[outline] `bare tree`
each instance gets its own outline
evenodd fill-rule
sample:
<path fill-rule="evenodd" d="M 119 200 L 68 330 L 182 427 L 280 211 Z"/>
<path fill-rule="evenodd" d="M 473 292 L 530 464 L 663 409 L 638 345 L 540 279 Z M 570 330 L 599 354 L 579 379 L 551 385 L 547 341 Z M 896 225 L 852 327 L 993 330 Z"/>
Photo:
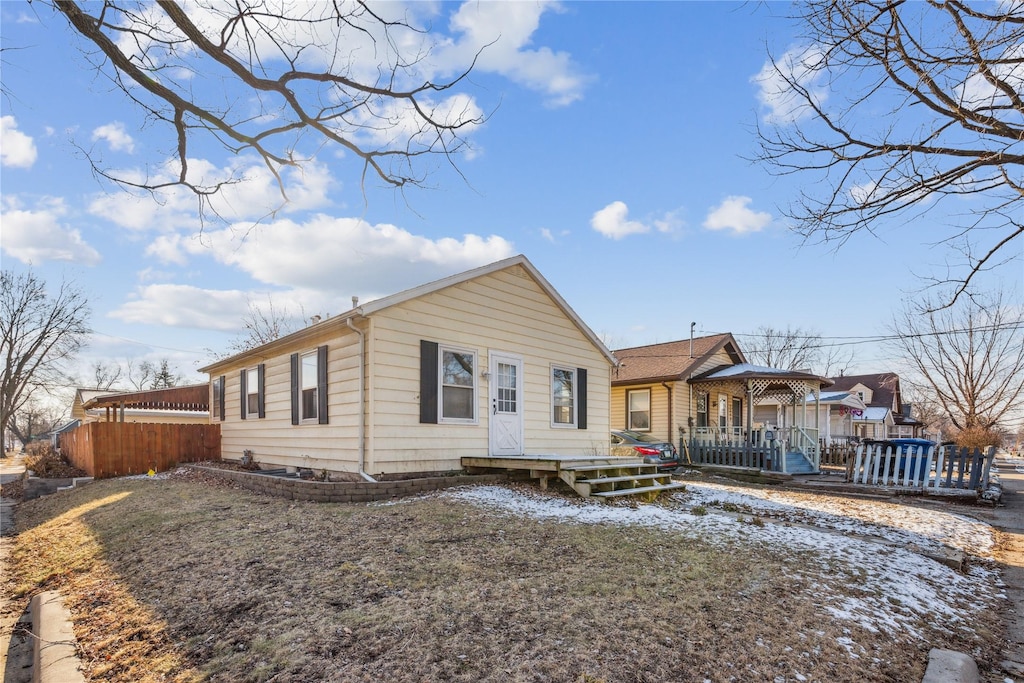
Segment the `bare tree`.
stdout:
<path fill-rule="evenodd" d="M 964 297 L 953 306 L 937 310 L 933 301 L 910 302 L 892 321 L 893 348 L 907 365 L 907 371 L 900 378 L 918 394 L 926 396 L 940 406 L 942 414 L 957 432 L 995 432 L 1024 407 L 1024 319 L 1019 305 L 1015 306 L 1006 301 L 1002 293 L 998 292 L 984 298 Z"/>
<path fill-rule="evenodd" d="M 94 376 L 93 387 L 98 390 L 109 390 L 117 386 L 123 370 L 120 364 L 95 361 L 92 366 Z"/>
<path fill-rule="evenodd" d="M 1019 3 L 969 4 L 960 0 L 915 3 L 898 0 L 817 0 L 799 5 L 809 45 L 800 55 L 793 52 L 772 61 L 772 73 L 764 73 L 765 83 L 780 83 L 771 95 L 777 114 L 758 130 L 762 149 L 758 157 L 778 175 L 799 174 L 803 179 L 801 196 L 785 211 L 805 240 L 842 245 L 856 233 L 875 232 L 881 219 L 913 218 L 957 202 L 943 218 L 951 223 L 935 241 L 953 248 L 944 270 L 927 277 L 930 285 L 952 285 L 952 290 L 935 304 L 948 306 L 966 291 L 978 274 L 1019 257 L 1024 234 L 1024 153 L 1021 143 L 1024 138 L 1024 18 Z M 842 100 L 833 106 L 826 93 L 842 93 Z"/>
<path fill-rule="evenodd" d="M 423 184 L 430 159 L 451 160 L 467 146 L 463 134 L 486 119 L 470 99 L 455 92 L 473 67 L 441 83 L 430 80 L 425 67 L 432 48 L 428 32 L 410 23 L 408 14 L 392 17 L 394 6 L 370 6 L 362 1 L 267 4 L 260 0 L 205 0 L 184 4 L 173 1 L 106 0 L 100 3 L 53 0 L 51 5 L 67 19 L 72 30 L 88 41 L 92 63 L 157 125 L 166 127 L 176 166 L 172 179 L 156 174 L 141 178 L 117 174 L 93 162 L 94 171 L 126 187 L 153 191 L 180 185 L 204 199 L 238 178 L 210 179 L 189 170 L 189 151 L 212 142 L 231 154 L 254 153 L 277 179 L 283 196 L 282 169 L 300 165 L 322 147 L 331 147 L 361 160 L 364 183 L 369 175 L 396 189 Z"/>
<path fill-rule="evenodd" d="M 82 346 L 90 330 L 87 323 L 90 311 L 83 293 L 72 283 L 63 280 L 53 295 L 47 293 L 45 282 L 30 271 L 20 275 L 4 270 L 0 276 L 0 337 L 3 371 L 0 381 L 0 434 L 5 434 L 14 416 L 36 391 L 48 391 L 65 382 L 64 364 L 75 356 Z"/>
<path fill-rule="evenodd" d="M 12 434 L 23 444 L 27 444 L 54 430 L 62 424 L 66 418 L 67 414 L 65 407 L 68 403 L 58 404 L 52 401 L 40 400 L 33 395 L 27 400 L 12 417 L 8 426 Z"/>
<path fill-rule="evenodd" d="M 266 306 L 261 306 L 250 298 L 246 315 L 242 319 L 245 330 L 228 344 L 229 354 L 240 353 L 262 345 L 290 333 L 296 329 L 296 323 L 289 315 L 287 307 L 280 308 L 275 306 L 272 296 L 268 295 Z"/>
<path fill-rule="evenodd" d="M 745 354 L 752 363 L 773 368 L 792 370 L 803 369 L 814 370 L 826 377 L 841 373 L 848 369 L 853 359 L 853 352 L 825 343 L 819 333 L 796 328 L 777 329 L 762 325 L 753 334 L 740 334 L 736 336 L 749 340 L 749 347 L 744 348 Z"/>

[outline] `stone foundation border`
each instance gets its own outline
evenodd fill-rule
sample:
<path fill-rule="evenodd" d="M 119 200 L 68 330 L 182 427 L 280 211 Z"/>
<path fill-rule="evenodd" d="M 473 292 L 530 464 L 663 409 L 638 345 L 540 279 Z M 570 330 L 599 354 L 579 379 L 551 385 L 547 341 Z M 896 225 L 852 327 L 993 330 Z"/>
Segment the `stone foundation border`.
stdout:
<path fill-rule="evenodd" d="M 248 490 L 287 499 L 303 501 L 342 503 L 360 503 L 394 499 L 422 494 L 455 486 L 500 484 L 509 482 L 511 478 L 507 473 L 468 475 L 439 476 L 375 482 L 327 482 L 233 470 L 184 463 L 182 466 L 231 481 Z"/>

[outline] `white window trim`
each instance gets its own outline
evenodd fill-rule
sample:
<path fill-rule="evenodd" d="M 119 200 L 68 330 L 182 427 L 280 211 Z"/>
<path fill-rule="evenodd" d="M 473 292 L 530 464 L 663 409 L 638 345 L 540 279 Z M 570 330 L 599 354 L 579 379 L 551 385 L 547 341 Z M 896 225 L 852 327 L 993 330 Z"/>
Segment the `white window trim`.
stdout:
<path fill-rule="evenodd" d="M 314 389 L 319 393 L 319 368 L 318 364 L 319 360 L 318 349 L 314 348 L 313 350 L 299 353 L 298 371 L 299 375 L 298 380 L 298 395 L 299 424 L 319 424 L 319 398 L 318 394 L 316 403 L 318 414 L 311 417 L 307 417 L 303 416 L 303 409 L 304 405 L 303 396 L 303 360 L 308 357 L 312 356 L 316 362 L 314 374 Z"/>
<path fill-rule="evenodd" d="M 246 382 L 245 413 L 247 419 L 259 419 L 259 411 L 258 407 L 259 399 L 259 370 L 258 366 L 246 367 Z M 252 394 L 257 396 L 257 411 L 250 411 L 249 406 L 249 398 Z"/>
<path fill-rule="evenodd" d="M 578 383 L 577 368 L 552 364 L 549 371 L 549 396 L 550 402 L 549 417 L 551 429 L 577 429 L 578 421 Z M 554 374 L 556 370 L 566 371 L 572 374 L 572 413 L 571 422 L 567 423 L 556 422 L 554 417 L 555 401 L 555 389 Z"/>
<path fill-rule="evenodd" d="M 650 387 L 643 389 L 635 389 L 627 390 L 627 416 L 626 414 L 627 429 L 639 432 L 652 432 L 652 392 Z M 632 395 L 646 393 L 648 400 L 647 412 L 648 422 L 648 427 L 644 428 L 638 428 L 632 424 L 632 417 L 633 413 L 631 401 Z"/>
<path fill-rule="evenodd" d="M 224 390 L 223 382 L 221 380 L 221 376 L 217 376 L 212 379 L 212 402 L 210 408 L 211 420 L 221 421 L 221 416 L 220 412 L 222 403 L 221 396 Z"/>
<path fill-rule="evenodd" d="M 479 425 L 479 383 L 478 379 L 479 369 L 479 355 L 476 350 L 449 345 L 438 344 L 438 378 L 437 382 L 438 390 L 437 402 L 438 424 L 444 424 Z M 445 351 L 469 355 L 473 358 L 472 387 L 472 398 L 471 403 L 473 414 L 471 418 L 444 417 L 444 355 Z"/>

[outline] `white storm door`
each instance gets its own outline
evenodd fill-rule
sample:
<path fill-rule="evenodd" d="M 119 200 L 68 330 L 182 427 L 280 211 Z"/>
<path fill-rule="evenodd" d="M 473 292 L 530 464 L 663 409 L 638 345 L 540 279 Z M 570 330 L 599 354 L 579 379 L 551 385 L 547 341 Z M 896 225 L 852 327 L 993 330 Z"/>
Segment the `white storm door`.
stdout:
<path fill-rule="evenodd" d="M 523 403 L 523 362 L 520 357 L 500 352 L 490 352 L 489 357 L 489 441 L 490 455 L 520 455 L 524 454 L 523 443 L 524 438 Z"/>

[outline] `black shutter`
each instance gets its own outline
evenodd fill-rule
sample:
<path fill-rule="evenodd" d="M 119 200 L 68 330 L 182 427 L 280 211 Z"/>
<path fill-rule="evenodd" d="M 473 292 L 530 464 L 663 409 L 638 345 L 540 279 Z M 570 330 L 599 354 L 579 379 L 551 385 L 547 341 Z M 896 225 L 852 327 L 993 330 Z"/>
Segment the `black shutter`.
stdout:
<path fill-rule="evenodd" d="M 240 409 L 241 419 L 246 420 L 247 396 L 247 374 L 244 368 L 240 373 L 240 381 L 241 411 Z"/>
<path fill-rule="evenodd" d="M 293 353 L 290 357 L 290 382 L 291 404 L 291 424 L 298 425 L 300 421 L 299 390 L 299 353 Z"/>
<path fill-rule="evenodd" d="M 265 364 L 258 364 L 258 417 L 262 419 L 266 417 L 265 406 Z"/>
<path fill-rule="evenodd" d="M 583 368 L 578 368 L 576 372 L 577 392 L 577 429 L 587 429 L 587 370 Z"/>
<path fill-rule="evenodd" d="M 420 370 L 420 423 L 431 424 L 438 424 L 438 344 L 421 339 Z"/>
<path fill-rule="evenodd" d="M 318 408 L 318 424 L 329 424 L 328 413 L 328 389 L 327 346 L 323 345 L 318 347 L 317 352 L 317 386 Z M 363 362 L 360 357 L 359 362 Z"/>
<path fill-rule="evenodd" d="M 218 401 L 220 422 L 225 420 L 225 405 L 226 383 L 226 376 L 220 376 L 219 381 L 219 390 L 216 399 Z"/>

